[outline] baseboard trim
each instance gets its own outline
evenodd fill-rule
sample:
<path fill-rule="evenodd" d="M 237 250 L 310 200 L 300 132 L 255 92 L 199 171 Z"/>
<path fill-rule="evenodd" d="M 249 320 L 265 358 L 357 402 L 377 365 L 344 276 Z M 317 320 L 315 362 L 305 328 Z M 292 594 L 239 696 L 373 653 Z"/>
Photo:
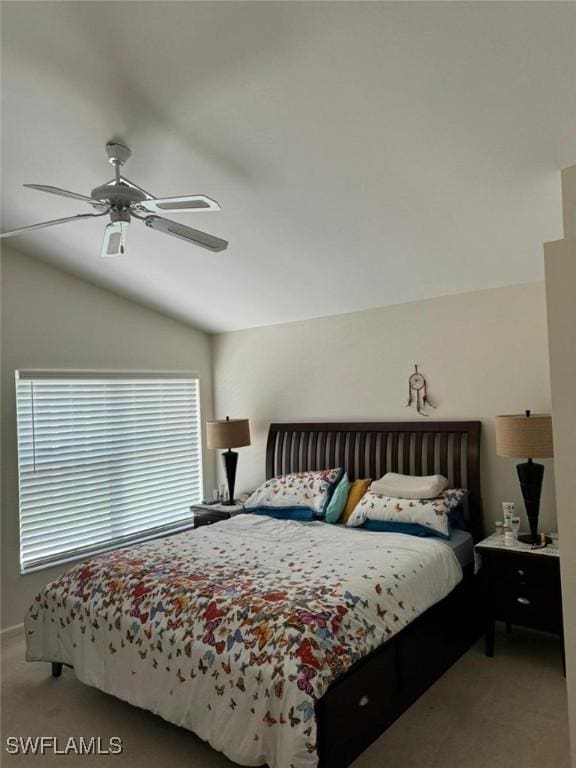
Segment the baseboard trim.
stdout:
<path fill-rule="evenodd" d="M 24 624 L 20 622 L 20 624 L 8 627 L 0 631 L 0 639 L 4 640 L 20 635 L 24 633 Z"/>

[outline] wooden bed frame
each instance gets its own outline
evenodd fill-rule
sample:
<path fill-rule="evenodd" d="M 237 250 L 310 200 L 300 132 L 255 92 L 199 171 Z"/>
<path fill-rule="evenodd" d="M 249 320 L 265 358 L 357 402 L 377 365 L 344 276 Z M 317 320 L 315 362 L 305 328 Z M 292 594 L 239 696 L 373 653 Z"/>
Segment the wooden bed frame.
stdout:
<path fill-rule="evenodd" d="M 316 705 L 318 733 L 317 745 L 320 768 L 346 768 L 480 637 L 483 624 L 477 582 L 471 565 L 465 572 L 463 581 L 447 596 L 335 681 Z M 440 473 L 448 477 L 451 487 L 465 487 L 471 491 L 465 506 L 466 525 L 476 542 L 483 537 L 483 526 L 479 467 L 480 421 L 425 422 L 300 423 L 271 424 L 267 442 L 266 478 L 297 471 L 343 467 L 351 478 L 380 478 L 387 470 L 416 475 Z M 60 676 L 63 664 L 52 663 L 52 675 Z"/>
<path fill-rule="evenodd" d="M 482 613 L 477 582 L 471 565 L 465 572 L 463 581 L 446 597 L 335 681 L 316 705 L 320 768 L 346 768 L 480 637 L 482 629 Z M 279 423 L 270 425 L 266 458 L 266 478 L 298 471 L 343 467 L 351 480 L 359 478 L 380 478 L 387 470 L 411 475 L 442 474 L 449 478 L 450 487 L 464 487 L 470 490 L 464 513 L 467 528 L 476 542 L 484 537 L 480 481 L 480 437 L 481 425 L 479 421 L 434 421 L 403 422 L 317 423 Z"/>

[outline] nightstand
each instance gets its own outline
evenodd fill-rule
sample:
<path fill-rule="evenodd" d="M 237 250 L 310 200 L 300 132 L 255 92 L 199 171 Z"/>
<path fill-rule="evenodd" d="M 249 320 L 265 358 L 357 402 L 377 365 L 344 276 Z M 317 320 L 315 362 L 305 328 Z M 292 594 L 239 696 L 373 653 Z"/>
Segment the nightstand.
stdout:
<path fill-rule="evenodd" d="M 244 509 L 242 504 L 231 505 L 217 504 L 205 504 L 199 503 L 189 507 L 193 515 L 194 528 L 196 528 L 229 519 L 237 514 L 243 513 Z"/>
<path fill-rule="evenodd" d="M 559 550 L 557 546 L 550 546 L 540 549 L 532 549 L 530 545 L 515 541 L 513 545 L 505 545 L 502 534 L 494 534 L 474 547 L 481 558 L 481 569 L 480 573 L 486 609 L 486 655 L 494 656 L 495 632 L 495 620 L 504 620 L 508 627 L 516 625 L 549 632 L 560 636 L 563 662 L 565 668 Z"/>

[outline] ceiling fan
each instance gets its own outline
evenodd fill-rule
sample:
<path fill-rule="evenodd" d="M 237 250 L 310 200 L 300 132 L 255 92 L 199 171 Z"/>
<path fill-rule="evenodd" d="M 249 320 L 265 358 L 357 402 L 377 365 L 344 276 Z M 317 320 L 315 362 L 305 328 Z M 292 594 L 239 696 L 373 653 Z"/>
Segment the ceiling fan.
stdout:
<path fill-rule="evenodd" d="M 129 148 L 117 142 L 108 142 L 105 147 L 109 162 L 115 167 L 115 179 L 93 189 L 89 197 L 52 186 L 29 184 L 23 186 L 41 191 L 82 201 L 89 204 L 96 210 L 92 213 L 84 213 L 27 226 L 0 234 L 0 238 L 11 237 L 32 230 L 84 219 L 109 216 L 111 221 L 106 226 L 100 255 L 105 258 L 125 254 L 127 229 L 132 218 L 141 220 L 150 228 L 179 238 L 214 252 L 222 251 L 227 248 L 228 242 L 222 239 L 162 217 L 159 213 L 169 212 L 179 213 L 201 211 L 217 211 L 221 209 L 217 202 L 204 195 L 162 198 L 155 197 L 121 175 L 120 169 L 132 155 Z"/>

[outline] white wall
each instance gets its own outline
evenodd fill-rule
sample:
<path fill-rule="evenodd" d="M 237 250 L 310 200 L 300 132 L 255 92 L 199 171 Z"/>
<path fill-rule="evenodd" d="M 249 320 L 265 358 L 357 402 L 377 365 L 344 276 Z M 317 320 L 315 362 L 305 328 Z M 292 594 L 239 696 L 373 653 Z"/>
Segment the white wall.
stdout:
<path fill-rule="evenodd" d="M 64 568 L 55 568 L 21 576 L 19 569 L 18 496 L 14 371 L 20 368 L 86 368 L 164 370 L 193 370 L 200 374 L 203 419 L 212 417 L 212 381 L 210 339 L 207 335 L 10 249 L 2 249 L 2 579 L 2 628 L 20 623 L 28 606 L 41 587 L 49 580 L 56 577 Z M 212 454 L 208 454 L 204 463 L 204 487 L 211 492 L 214 482 L 214 463 Z"/>
<path fill-rule="evenodd" d="M 561 567 L 567 672 L 569 715 L 572 755 L 572 765 L 576 766 L 576 519 L 574 499 L 576 495 L 576 305 L 574 297 L 576 282 L 576 193 L 576 165 L 563 173 L 564 227 L 566 239 L 545 245 L 546 286 L 550 347 L 550 354 L 556 483 L 561 556 Z M 569 199 L 573 205 L 566 205 Z"/>
<path fill-rule="evenodd" d="M 489 531 L 495 519 L 501 519 L 500 501 L 513 500 L 523 510 L 514 461 L 495 456 L 493 419 L 496 414 L 517 413 L 529 408 L 536 412 L 551 412 L 544 284 L 536 283 L 465 294 L 320 319 L 215 335 L 213 345 L 216 417 L 250 417 L 254 444 L 240 450 L 238 490 L 253 488 L 264 479 L 265 441 L 269 422 L 287 420 L 359 420 L 420 418 L 413 409 L 406 408 L 407 380 L 416 362 L 429 381 L 429 395 L 439 407 L 430 414 L 437 419 L 481 419 L 483 423 L 482 474 L 485 515 Z M 556 529 L 553 473 L 551 463 L 547 461 L 540 521 L 544 530 Z"/>

